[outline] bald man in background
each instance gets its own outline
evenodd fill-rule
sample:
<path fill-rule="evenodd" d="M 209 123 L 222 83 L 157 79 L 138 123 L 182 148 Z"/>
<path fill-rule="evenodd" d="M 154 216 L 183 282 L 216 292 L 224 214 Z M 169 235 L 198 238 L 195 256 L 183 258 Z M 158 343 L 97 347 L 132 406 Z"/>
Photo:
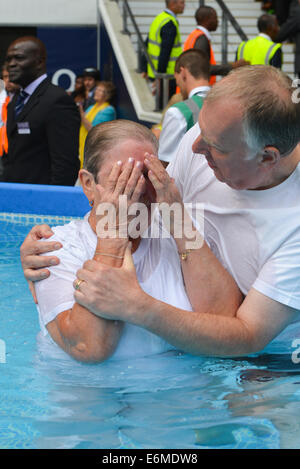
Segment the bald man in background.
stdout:
<path fill-rule="evenodd" d="M 3 157 L 3 181 L 8 182 L 39 184 L 66 185 L 75 185 L 79 166 L 78 150 L 79 138 L 80 116 L 77 108 L 73 101 L 63 89 L 52 84 L 46 73 L 46 49 L 43 43 L 35 37 L 28 36 L 17 39 L 8 48 L 6 62 L 10 81 L 21 86 L 20 93 L 16 94 L 8 106 L 7 113 L 7 125 L 8 151 Z"/>

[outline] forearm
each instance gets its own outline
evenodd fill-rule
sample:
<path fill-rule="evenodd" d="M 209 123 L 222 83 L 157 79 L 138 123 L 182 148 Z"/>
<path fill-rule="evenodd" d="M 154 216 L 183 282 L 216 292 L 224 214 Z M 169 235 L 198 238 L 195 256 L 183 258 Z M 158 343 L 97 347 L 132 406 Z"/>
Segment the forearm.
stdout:
<path fill-rule="evenodd" d="M 75 359 L 82 362 L 95 363 L 101 362 L 109 358 L 116 348 L 123 326 L 121 322 L 108 320 L 97 317 L 85 308 L 80 305 L 75 303 L 72 309 L 63 312 L 58 315 L 56 319 L 47 325 L 48 331 L 57 344 L 67 353 Z"/>
<path fill-rule="evenodd" d="M 243 297 L 233 278 L 226 270 L 216 258 L 204 241 L 201 248 L 187 252 L 185 260 L 181 260 L 181 264 L 186 290 L 194 311 L 198 311 L 202 313 L 207 313 L 217 315 L 222 315 L 234 317 L 242 301 Z M 181 254 L 186 251 L 179 244 L 178 249 Z"/>
<path fill-rule="evenodd" d="M 58 317 L 47 326 L 49 332 L 57 344 L 67 353 L 75 359 L 79 361 L 93 363 L 103 362 L 111 356 L 117 346 L 124 324 L 120 321 L 109 320 L 95 315 L 86 308 L 76 303 L 75 303 L 72 309 L 65 311 L 57 316 Z M 93 259 L 100 262 L 113 266 L 118 267 L 122 265 L 122 258 L 126 245 L 124 240 L 102 240 L 98 239 L 97 245 Z"/>
<path fill-rule="evenodd" d="M 81 122 L 84 127 L 85 127 L 87 131 L 91 130 L 92 126 L 91 122 L 85 117 L 84 113 L 82 113 L 81 116 Z"/>
<path fill-rule="evenodd" d="M 164 338 L 168 342 L 184 352 L 196 355 L 204 355 L 225 357 L 245 355 L 256 351 L 252 337 L 245 323 L 239 319 L 222 316 L 182 310 L 169 305 L 144 294 L 140 296 L 140 302 L 137 298 L 127 318 L 128 321 Z"/>
<path fill-rule="evenodd" d="M 210 70 L 210 75 L 219 75 L 224 76 L 228 74 L 233 68 L 231 64 L 217 64 L 215 65 L 211 65 Z"/>
<path fill-rule="evenodd" d="M 188 213 L 183 207 L 184 214 L 182 218 L 184 222 L 182 229 L 183 236 L 178 237 L 174 237 L 181 261 L 181 265 L 185 286 L 189 299 L 194 311 L 198 311 L 204 313 L 234 317 L 243 299 L 243 297 L 235 281 L 211 251 L 201 235 L 196 229 Z"/>
<path fill-rule="evenodd" d="M 109 265 L 115 267 L 121 267 L 123 260 L 124 255 L 128 242 L 128 238 L 103 239 L 97 238 L 97 244 L 94 255 L 93 259 L 104 264 Z"/>

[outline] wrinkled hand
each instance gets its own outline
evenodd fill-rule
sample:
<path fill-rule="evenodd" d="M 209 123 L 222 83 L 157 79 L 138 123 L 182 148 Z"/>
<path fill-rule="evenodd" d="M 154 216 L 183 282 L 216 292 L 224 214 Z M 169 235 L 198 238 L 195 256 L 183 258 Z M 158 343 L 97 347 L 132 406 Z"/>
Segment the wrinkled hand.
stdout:
<path fill-rule="evenodd" d="M 100 317 L 112 320 L 117 320 L 130 321 L 133 308 L 137 308 L 139 304 L 143 304 L 143 298 L 146 294 L 142 290 L 138 282 L 134 265 L 131 253 L 131 243 L 129 243 L 126 249 L 122 267 L 117 268 L 108 266 L 93 260 L 86 261 L 82 268 L 77 271 L 77 279 L 82 280 L 79 289 L 75 290 L 74 296 L 76 301 L 81 305 Z M 76 284 L 77 280 L 74 280 L 74 289 Z"/>
<path fill-rule="evenodd" d="M 150 155 L 149 153 L 145 153 L 146 158 L 144 162 L 145 165 L 148 169 L 148 176 L 156 192 L 156 199 L 157 203 L 166 203 L 171 205 L 175 202 L 178 203 L 182 203 L 182 199 L 178 189 L 173 179 L 169 175 L 161 161 L 154 155 Z"/>
<path fill-rule="evenodd" d="M 156 200 L 159 205 L 159 208 L 165 227 L 173 237 L 177 237 L 177 234 L 182 232 L 184 228 L 185 215 L 185 211 L 181 196 L 173 178 L 171 178 L 159 159 L 153 155 L 148 154 L 144 162 L 148 169 L 148 176 L 156 192 Z"/>
<path fill-rule="evenodd" d="M 120 161 L 114 164 L 107 180 L 103 185 L 97 184 L 97 195 L 95 200 L 97 220 L 97 234 L 99 238 L 110 237 L 110 228 L 114 229 L 111 234 L 112 238 L 114 233 L 116 236 L 124 238 L 128 236 L 128 226 L 130 219 L 128 215 L 128 211 L 131 205 L 139 201 L 141 195 L 145 189 L 145 180 L 142 174 L 143 163 L 139 162 L 135 162 L 133 158 L 129 158 L 127 163 L 123 165 Z M 104 216 L 107 212 L 107 204 L 111 204 L 114 209 L 114 213 L 115 217 L 113 225 L 108 227 Z"/>
<path fill-rule="evenodd" d="M 31 229 L 20 248 L 20 254 L 21 262 L 25 278 L 28 282 L 30 291 L 36 304 L 37 302 L 33 281 L 42 280 L 50 275 L 49 270 L 44 268 L 59 263 L 59 259 L 54 256 L 42 256 L 41 254 L 54 251 L 59 249 L 63 246 L 56 241 L 52 242 L 40 242 L 39 240 L 43 238 L 48 239 L 54 234 L 48 225 L 37 225 Z"/>

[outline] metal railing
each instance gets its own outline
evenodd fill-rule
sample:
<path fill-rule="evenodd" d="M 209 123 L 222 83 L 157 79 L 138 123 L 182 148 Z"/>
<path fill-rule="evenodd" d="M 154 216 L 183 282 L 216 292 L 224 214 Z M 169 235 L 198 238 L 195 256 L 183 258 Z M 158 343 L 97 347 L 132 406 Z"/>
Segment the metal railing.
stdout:
<path fill-rule="evenodd" d="M 155 111 L 160 111 L 166 106 L 169 98 L 169 80 L 175 77 L 171 75 L 157 72 L 149 55 L 145 43 L 128 2 L 128 0 L 110 0 L 117 2 L 119 5 L 122 1 L 123 34 L 132 35 L 128 28 L 128 18 L 131 22 L 138 40 L 137 44 L 138 50 L 138 72 L 141 72 L 140 65 L 142 56 L 144 56 L 151 69 L 155 77 L 156 82 Z M 222 56 L 222 64 L 228 64 L 228 23 L 230 22 L 242 41 L 247 41 L 248 37 L 247 36 L 230 11 L 223 0 L 216 0 L 222 11 L 221 33 L 222 37 L 222 48 L 221 52 Z M 199 0 L 199 6 L 205 6 L 205 0 Z"/>
<path fill-rule="evenodd" d="M 149 55 L 145 43 L 128 2 L 127 0 L 111 0 L 118 3 L 118 4 L 122 2 L 123 6 L 122 11 L 123 23 L 123 27 L 122 34 L 132 35 L 128 28 L 128 19 L 129 17 L 137 37 L 138 43 L 137 42 L 138 50 L 138 72 L 142 71 L 140 68 L 141 61 L 141 57 L 144 56 L 152 71 L 154 75 L 156 83 L 155 104 L 155 111 L 160 111 L 167 105 L 169 98 L 169 83 L 170 79 L 174 79 L 174 76 L 172 75 L 157 72 Z"/>

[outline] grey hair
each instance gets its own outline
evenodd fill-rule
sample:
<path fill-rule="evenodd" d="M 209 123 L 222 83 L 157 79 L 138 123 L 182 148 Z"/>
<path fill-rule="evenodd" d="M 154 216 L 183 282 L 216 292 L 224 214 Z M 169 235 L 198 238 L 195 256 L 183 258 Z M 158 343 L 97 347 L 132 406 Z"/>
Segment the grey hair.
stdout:
<path fill-rule="evenodd" d="M 144 143 L 147 142 L 151 144 L 153 149 L 153 154 L 157 155 L 158 149 L 158 142 L 155 136 L 147 127 L 132 121 L 119 119 L 99 124 L 92 128 L 89 132 L 86 139 L 84 151 L 84 159 L 83 168 L 90 172 L 97 181 L 97 175 L 106 156 L 115 146 L 127 140 L 134 140 L 140 143 Z"/>
<path fill-rule="evenodd" d="M 206 97 L 206 101 L 211 103 L 220 98 L 228 98 L 239 101 L 243 110 L 243 121 L 244 137 L 249 148 L 258 153 L 268 146 L 275 146 L 280 152 L 281 156 L 285 156 L 291 153 L 300 141 L 300 105 L 294 102 L 292 96 L 294 91 L 291 79 L 281 71 L 271 66 L 256 65 L 241 67 L 233 71 L 225 78 L 215 84 Z"/>

